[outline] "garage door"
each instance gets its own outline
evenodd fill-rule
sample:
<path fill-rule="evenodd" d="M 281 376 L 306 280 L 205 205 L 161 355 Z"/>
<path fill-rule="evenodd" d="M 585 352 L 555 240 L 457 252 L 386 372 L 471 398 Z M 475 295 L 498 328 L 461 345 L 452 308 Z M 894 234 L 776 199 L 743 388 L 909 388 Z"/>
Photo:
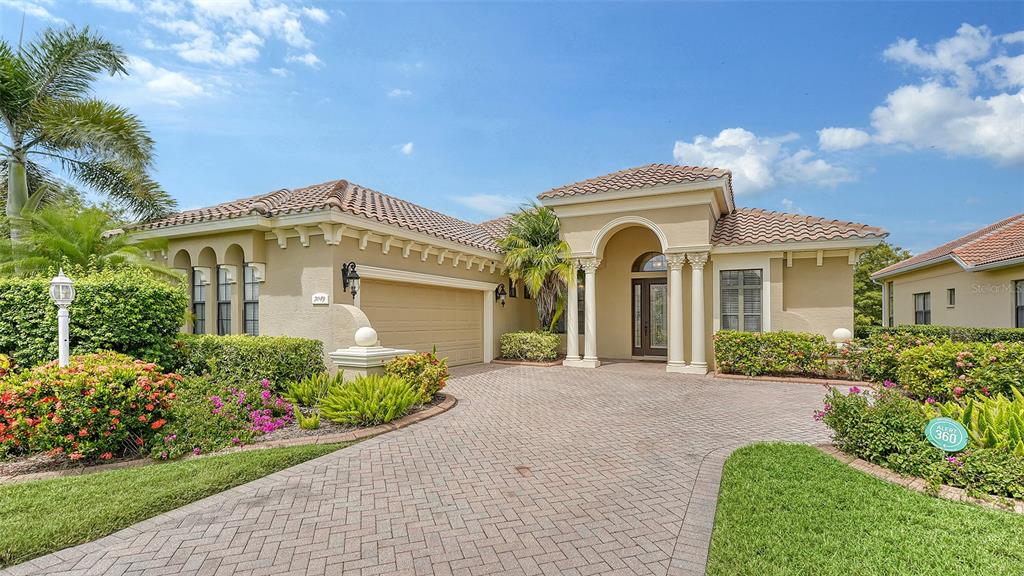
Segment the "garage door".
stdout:
<path fill-rule="evenodd" d="M 447 357 L 449 365 L 456 365 L 483 362 L 482 298 L 479 291 L 457 289 L 413 284 L 384 282 L 376 280 L 363 280 L 361 284 L 361 308 L 378 334 L 381 344 L 388 347 L 412 349 L 418 351 L 429 351 L 436 346 L 439 357 Z"/>

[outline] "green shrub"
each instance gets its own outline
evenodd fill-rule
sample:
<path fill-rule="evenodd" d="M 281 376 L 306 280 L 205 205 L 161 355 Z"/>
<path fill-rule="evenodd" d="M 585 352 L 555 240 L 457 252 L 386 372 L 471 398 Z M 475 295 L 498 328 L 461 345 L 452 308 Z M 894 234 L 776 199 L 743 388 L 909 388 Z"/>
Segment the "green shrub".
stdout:
<path fill-rule="evenodd" d="M 542 332 L 510 332 L 502 335 L 499 340 L 501 357 L 512 360 L 547 361 L 555 359 L 558 355 L 559 339 L 557 334 Z"/>
<path fill-rule="evenodd" d="M 435 352 L 424 352 L 397 357 L 387 363 L 384 368 L 386 373 L 403 379 L 411 383 L 419 389 L 421 402 L 425 403 L 430 402 L 433 398 L 445 385 L 449 374 L 447 364 L 447 359 L 438 359 Z"/>
<path fill-rule="evenodd" d="M 188 306 L 188 297 L 183 287 L 174 286 L 156 278 L 145 270 L 129 268 L 73 276 L 76 297 L 70 308 L 70 341 L 72 354 L 78 355 L 105 350 L 111 350 L 173 369 L 175 356 L 174 346 Z M 10 355 L 19 365 L 31 367 L 57 358 L 57 333 L 56 308 L 48 294 L 50 277 L 39 276 L 28 278 L 0 278 L 0 353 Z"/>
<path fill-rule="evenodd" d="M 931 398 L 937 401 L 944 401 L 959 396 L 980 394 L 984 395 L 999 394 L 1009 395 L 1011 386 L 1020 383 L 1024 372 L 1024 343 L 995 343 L 945 342 L 940 344 L 911 348 L 900 353 L 896 380 L 904 390 L 919 399 Z"/>
<path fill-rule="evenodd" d="M 421 402 L 420 390 L 417 386 L 403 379 L 390 375 L 373 375 L 360 377 L 342 386 L 332 388 L 320 404 L 320 413 L 333 422 L 363 426 L 370 426 L 389 422 L 404 415 L 415 405 Z"/>
<path fill-rule="evenodd" d="M 893 327 L 887 327 L 875 326 L 858 328 L 857 338 L 867 338 L 881 334 L 906 335 L 916 336 L 926 340 L 951 340 L 957 342 L 1024 342 L 1024 328 L 987 328 L 929 325 L 904 325 Z"/>
<path fill-rule="evenodd" d="M 1006 448 L 981 448 L 972 441 L 965 451 L 951 455 L 933 446 L 925 439 L 924 430 L 935 409 L 903 396 L 893 385 L 878 392 L 868 391 L 863 393 L 855 387 L 845 396 L 836 389 L 830 390 L 825 399 L 824 409 L 815 413 L 815 418 L 823 421 L 832 429 L 834 443 L 842 451 L 906 475 L 924 478 L 933 488 L 943 484 L 963 487 L 973 494 L 989 494 L 1019 498 L 1024 496 L 1024 457 L 1016 455 Z"/>
<path fill-rule="evenodd" d="M 1024 395 L 1015 387 L 1011 386 L 1011 397 L 1000 394 L 990 397 L 981 396 L 976 398 L 968 398 L 966 402 L 952 401 L 939 405 L 941 415 L 959 421 L 968 430 L 971 445 L 981 448 L 1003 448 L 1018 456 L 1024 457 Z"/>
<path fill-rule="evenodd" d="M 134 360 L 122 354 L 108 352 L 72 357 L 67 368 L 59 368 L 55 362 L 18 373 L 11 373 L 0 381 L 0 455 L 21 455 L 49 451 L 64 453 L 73 460 L 88 459 L 107 459 L 147 449 L 150 440 L 166 423 L 168 410 L 176 395 L 174 391 L 180 378 L 175 374 L 162 374 L 154 364 Z"/>
<path fill-rule="evenodd" d="M 314 408 L 327 393 L 331 387 L 343 385 L 344 379 L 344 372 L 340 370 L 334 376 L 325 372 L 311 375 L 299 380 L 288 384 L 284 394 L 292 403 Z"/>
<path fill-rule="evenodd" d="M 303 414 L 299 406 L 295 405 L 293 409 L 295 419 L 301 429 L 306 430 L 314 430 L 319 428 L 320 424 L 320 417 L 318 412 L 314 412 L 307 416 L 308 415 Z"/>
<path fill-rule="evenodd" d="M 906 332 L 884 332 L 880 331 L 863 340 L 856 340 L 848 349 L 850 372 L 857 377 L 879 383 L 897 380 L 901 353 L 912 348 L 948 342 L 948 338 L 944 336 L 929 336 Z"/>
<path fill-rule="evenodd" d="M 767 375 L 800 374 L 818 376 L 831 374 L 827 358 L 837 353 L 835 347 L 822 335 L 781 331 L 769 332 L 746 332 L 723 330 L 716 333 L 714 340 L 717 369 L 722 372 L 743 374 L 748 376 Z"/>
<path fill-rule="evenodd" d="M 206 335 L 182 335 L 179 344 L 179 372 L 184 375 L 209 375 L 214 380 L 224 384 L 252 384 L 266 378 L 275 385 L 283 387 L 287 383 L 326 372 L 323 356 L 322 342 L 318 340 L 279 336 L 259 336 L 237 335 L 224 336 Z"/>

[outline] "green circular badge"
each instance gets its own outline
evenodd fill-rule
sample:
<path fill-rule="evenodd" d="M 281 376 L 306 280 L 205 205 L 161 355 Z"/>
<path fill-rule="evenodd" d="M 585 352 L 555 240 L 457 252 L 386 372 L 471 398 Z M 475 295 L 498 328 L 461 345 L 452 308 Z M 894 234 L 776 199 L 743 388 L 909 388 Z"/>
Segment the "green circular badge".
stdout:
<path fill-rule="evenodd" d="M 944 417 L 938 417 L 929 421 L 925 429 L 925 434 L 930 443 L 939 448 L 947 452 L 957 452 L 965 448 L 968 442 L 968 433 L 964 426 L 958 422 L 952 419 Z"/>

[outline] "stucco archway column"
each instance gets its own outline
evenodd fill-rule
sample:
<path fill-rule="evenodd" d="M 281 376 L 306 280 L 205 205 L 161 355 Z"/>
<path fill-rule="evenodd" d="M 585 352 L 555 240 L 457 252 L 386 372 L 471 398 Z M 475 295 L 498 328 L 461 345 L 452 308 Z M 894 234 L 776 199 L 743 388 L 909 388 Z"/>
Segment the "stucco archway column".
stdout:
<path fill-rule="evenodd" d="M 565 364 L 569 365 L 580 360 L 579 347 L 578 318 L 577 293 L 577 271 L 579 264 L 577 260 L 571 260 L 572 268 L 571 276 L 567 284 L 566 313 L 566 349 L 567 351 Z"/>
<path fill-rule="evenodd" d="M 687 259 L 691 262 L 692 272 L 691 276 L 692 284 L 692 312 L 691 361 L 689 367 L 690 372 L 702 374 L 707 374 L 707 366 L 705 350 L 705 303 L 703 269 L 708 260 L 708 253 L 704 252 L 687 253 Z"/>
<path fill-rule="evenodd" d="M 684 344 L 683 279 L 682 269 L 686 261 L 685 254 L 680 253 L 676 254 L 666 254 L 666 258 L 669 269 L 669 348 L 667 371 L 678 371 L 685 366 L 684 355 Z"/>
<path fill-rule="evenodd" d="M 581 367 L 597 367 L 601 364 L 598 359 L 597 344 L 597 320 L 596 297 L 596 271 L 602 261 L 598 258 L 582 258 L 579 265 L 585 272 L 585 344 L 584 357 L 580 363 Z"/>

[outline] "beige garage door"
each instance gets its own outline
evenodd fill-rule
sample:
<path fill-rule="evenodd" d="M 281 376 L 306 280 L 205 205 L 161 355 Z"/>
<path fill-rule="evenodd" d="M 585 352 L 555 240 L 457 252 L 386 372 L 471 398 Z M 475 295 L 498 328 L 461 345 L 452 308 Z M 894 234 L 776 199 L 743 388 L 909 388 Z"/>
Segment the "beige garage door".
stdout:
<path fill-rule="evenodd" d="M 382 346 L 428 351 L 436 346 L 439 357 L 447 357 L 449 365 L 456 365 L 482 362 L 483 336 L 482 299 L 480 291 L 465 290 L 412 284 L 383 282 L 376 280 L 362 280 L 360 306 L 379 336 Z"/>

